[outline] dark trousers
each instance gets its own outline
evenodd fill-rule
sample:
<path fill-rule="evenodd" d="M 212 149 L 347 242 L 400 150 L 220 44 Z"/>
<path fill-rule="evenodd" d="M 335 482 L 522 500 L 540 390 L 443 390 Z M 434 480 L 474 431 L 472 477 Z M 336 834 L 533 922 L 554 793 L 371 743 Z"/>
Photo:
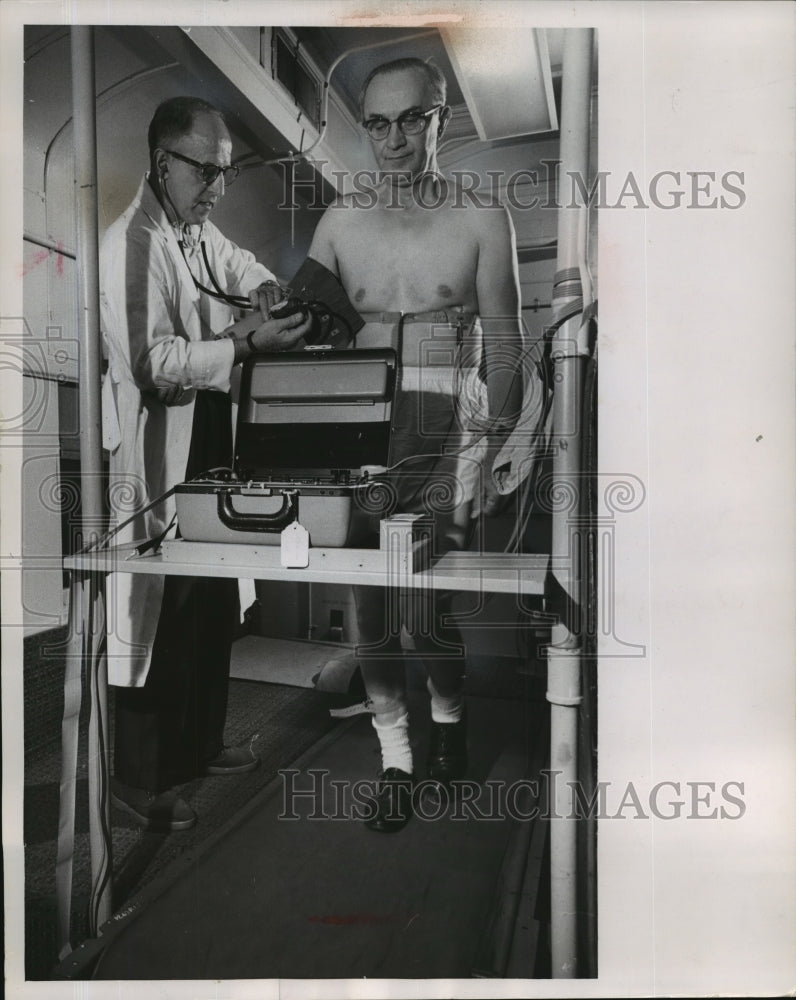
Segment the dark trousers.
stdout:
<path fill-rule="evenodd" d="M 166 577 L 164 595 L 146 683 L 140 688 L 116 688 L 116 713 L 114 757 L 116 778 L 123 783 L 157 793 L 201 774 L 207 761 L 217 755 L 222 748 L 227 706 L 231 646 L 239 615 L 237 581 L 233 579 Z M 231 458 L 231 432 L 230 399 L 225 393 L 197 392 L 190 453 L 186 470 L 186 480 L 218 465 L 228 465 Z"/>

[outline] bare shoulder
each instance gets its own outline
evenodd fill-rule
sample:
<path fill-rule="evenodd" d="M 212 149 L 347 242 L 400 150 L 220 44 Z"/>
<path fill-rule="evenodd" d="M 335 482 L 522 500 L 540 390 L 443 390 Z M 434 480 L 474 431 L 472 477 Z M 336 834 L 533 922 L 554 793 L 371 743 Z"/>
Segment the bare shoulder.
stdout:
<path fill-rule="evenodd" d="M 317 224 L 309 254 L 313 258 L 323 264 L 335 273 L 338 273 L 338 255 L 342 245 L 355 225 L 359 213 L 351 196 L 341 195 L 328 207 Z"/>
<path fill-rule="evenodd" d="M 328 232 L 343 232 L 355 224 L 355 219 L 362 212 L 354 194 L 344 194 L 338 196 L 327 208 L 322 217 L 319 225 L 323 225 Z"/>
<path fill-rule="evenodd" d="M 325 266 L 335 274 L 339 274 L 338 251 L 341 242 L 348 227 L 348 218 L 351 213 L 345 197 L 341 195 L 329 206 L 321 217 L 316 227 L 309 252 L 309 256 Z"/>
<path fill-rule="evenodd" d="M 504 240 L 509 241 L 513 238 L 514 228 L 509 211 L 493 192 L 475 189 L 469 176 L 464 178 L 454 174 L 448 181 L 449 185 L 448 204 L 459 213 L 466 226 L 479 235 L 479 243 Z"/>

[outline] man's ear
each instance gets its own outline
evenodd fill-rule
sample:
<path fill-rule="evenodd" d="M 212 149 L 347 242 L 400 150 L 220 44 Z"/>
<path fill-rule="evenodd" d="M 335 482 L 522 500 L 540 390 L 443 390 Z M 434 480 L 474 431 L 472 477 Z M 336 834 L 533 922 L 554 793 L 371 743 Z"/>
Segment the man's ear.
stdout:
<path fill-rule="evenodd" d="M 157 176 L 162 178 L 168 176 L 168 169 L 166 153 L 160 149 L 155 149 L 154 158 L 155 169 Z"/>
<path fill-rule="evenodd" d="M 451 116 L 451 108 L 446 105 L 440 111 L 439 115 L 438 136 L 440 137 L 444 134 Z"/>

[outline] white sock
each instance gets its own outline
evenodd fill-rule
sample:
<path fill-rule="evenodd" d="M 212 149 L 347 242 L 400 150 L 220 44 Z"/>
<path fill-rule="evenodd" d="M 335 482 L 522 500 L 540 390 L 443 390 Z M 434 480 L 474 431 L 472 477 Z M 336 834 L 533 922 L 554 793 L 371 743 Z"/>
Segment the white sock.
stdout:
<path fill-rule="evenodd" d="M 444 697 L 438 693 L 429 677 L 427 681 L 427 687 L 431 696 L 431 717 L 434 722 L 447 724 L 459 722 L 462 717 L 464 705 L 464 697 L 461 691 L 450 697 Z"/>
<path fill-rule="evenodd" d="M 378 735 L 381 749 L 383 769 L 397 768 L 411 775 L 413 771 L 413 763 L 411 746 L 409 736 L 408 714 L 404 712 L 395 721 L 388 716 L 373 715 L 373 725 Z"/>

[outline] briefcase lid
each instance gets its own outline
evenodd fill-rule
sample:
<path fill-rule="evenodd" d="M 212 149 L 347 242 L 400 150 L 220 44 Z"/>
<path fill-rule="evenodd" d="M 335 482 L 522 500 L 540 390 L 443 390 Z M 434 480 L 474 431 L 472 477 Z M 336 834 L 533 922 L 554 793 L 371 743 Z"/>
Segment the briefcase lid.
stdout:
<path fill-rule="evenodd" d="M 396 353 L 389 349 L 375 350 L 307 351 L 255 356 L 245 362 L 242 372 L 234 460 L 236 474 L 243 479 L 285 480 L 301 476 L 338 479 L 357 475 L 363 466 L 389 466 L 390 435 L 396 367 Z"/>

